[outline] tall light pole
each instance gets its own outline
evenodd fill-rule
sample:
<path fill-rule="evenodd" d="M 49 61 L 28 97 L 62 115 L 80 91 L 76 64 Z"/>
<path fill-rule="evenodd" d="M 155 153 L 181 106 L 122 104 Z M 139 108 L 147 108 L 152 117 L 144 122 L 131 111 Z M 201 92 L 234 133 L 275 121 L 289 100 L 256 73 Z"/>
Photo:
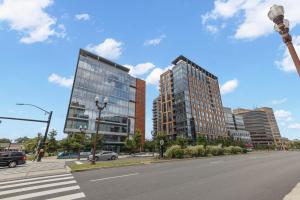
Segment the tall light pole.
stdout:
<path fill-rule="evenodd" d="M 87 130 L 87 126 L 85 124 L 83 128 L 81 124 L 80 127 L 79 130 L 80 128 L 80 134 L 81 132 L 83 136 L 82 139 L 81 144 L 84 146 L 85 135 Z M 80 147 L 79 150 L 77 160 L 80 160 Z"/>
<path fill-rule="evenodd" d="M 96 145 L 98 141 L 98 135 L 100 124 L 101 113 L 104 108 L 106 107 L 109 100 L 108 97 L 105 97 L 103 103 L 103 105 L 99 105 L 99 96 L 96 96 L 95 99 L 95 103 L 98 110 L 99 111 L 98 116 L 98 121 L 96 118 L 97 124 L 96 135 L 95 135 L 93 143 L 93 158 L 91 164 L 95 164 L 96 156 L 95 157 L 96 153 Z"/>
<path fill-rule="evenodd" d="M 274 5 L 270 8 L 268 15 L 269 19 L 275 23 L 274 28 L 282 37 L 283 38 L 283 42 L 286 44 L 294 63 L 298 72 L 298 73 L 300 77 L 300 61 L 296 51 L 292 43 L 292 38 L 290 34 L 289 33 L 289 21 L 286 19 L 284 19 L 284 6 Z"/>
<path fill-rule="evenodd" d="M 17 105 L 23 106 L 23 105 L 27 106 L 31 106 L 43 111 L 44 112 L 46 113 L 44 114 L 48 114 L 48 119 L 46 123 L 47 123 L 47 125 L 44 136 L 42 140 L 39 144 L 37 150 L 37 158 L 38 156 L 37 161 L 39 162 L 41 161 L 42 155 L 40 154 L 40 150 L 45 148 L 44 147 L 46 141 L 49 128 L 51 121 L 53 111 L 51 111 L 49 112 L 44 109 L 32 104 L 30 104 L 18 103 Z"/>

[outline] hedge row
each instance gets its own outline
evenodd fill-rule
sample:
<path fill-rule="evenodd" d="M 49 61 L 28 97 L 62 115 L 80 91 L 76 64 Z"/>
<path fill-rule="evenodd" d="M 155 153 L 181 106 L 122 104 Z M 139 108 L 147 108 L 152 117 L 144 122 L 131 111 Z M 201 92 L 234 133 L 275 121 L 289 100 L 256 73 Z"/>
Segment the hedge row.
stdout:
<path fill-rule="evenodd" d="M 203 145 L 189 146 L 183 149 L 178 145 L 173 145 L 167 149 L 165 153 L 165 157 L 170 159 L 173 158 L 180 158 L 178 159 L 185 157 L 201 157 L 209 155 L 217 156 L 227 154 L 234 154 L 247 153 L 246 149 L 244 149 L 238 146 L 231 146 L 223 148 L 220 146 L 207 145 L 206 148 Z"/>

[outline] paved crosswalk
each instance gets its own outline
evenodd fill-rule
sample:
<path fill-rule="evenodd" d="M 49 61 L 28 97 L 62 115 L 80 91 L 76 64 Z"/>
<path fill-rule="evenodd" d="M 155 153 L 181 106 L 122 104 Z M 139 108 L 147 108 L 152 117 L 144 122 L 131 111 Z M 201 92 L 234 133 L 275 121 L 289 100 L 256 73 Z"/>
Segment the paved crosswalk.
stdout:
<path fill-rule="evenodd" d="M 77 183 L 72 174 L 68 173 L 53 175 L 21 179 L 6 181 L 0 181 L 0 200 L 18 200 L 29 199 L 46 200 L 44 199 L 51 200 L 62 200 L 85 199 L 85 194 L 80 191 L 80 187 Z"/>

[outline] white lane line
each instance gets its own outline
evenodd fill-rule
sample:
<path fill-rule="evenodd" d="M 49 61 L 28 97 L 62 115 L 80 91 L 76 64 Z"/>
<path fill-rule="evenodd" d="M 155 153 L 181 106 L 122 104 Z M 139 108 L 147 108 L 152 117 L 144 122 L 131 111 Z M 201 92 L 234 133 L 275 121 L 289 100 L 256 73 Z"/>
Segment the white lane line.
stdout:
<path fill-rule="evenodd" d="M 80 193 L 79 193 L 68 195 L 58 197 L 49 199 L 46 200 L 71 200 L 75 199 L 84 198 L 85 196 L 86 195 L 82 192 Z"/>
<path fill-rule="evenodd" d="M 50 178 L 54 178 L 67 176 L 71 176 L 71 174 L 60 174 L 62 175 L 47 176 L 33 178 L 23 179 L 9 181 L 1 182 L 0 185 L 3 185 L 13 183 L 25 182 L 29 181 L 38 180 Z"/>
<path fill-rule="evenodd" d="M 81 189 L 80 188 L 79 186 L 72 186 L 70 187 L 61 188 L 50 190 L 40 192 L 32 193 L 31 193 L 23 195 L 16 196 L 12 197 L 4 198 L 1 200 L 20 200 L 32 198 L 42 196 L 53 194 L 55 194 L 57 193 L 69 191 Z"/>
<path fill-rule="evenodd" d="M 73 179 L 73 177 L 71 176 L 67 177 L 57 178 L 52 179 L 37 181 L 23 183 L 19 183 L 10 185 L 0 186 L 0 189 L 4 189 L 9 188 L 21 186 L 28 185 L 36 184 L 45 183 L 56 181 L 66 180 L 69 179 Z"/>
<path fill-rule="evenodd" d="M 91 182 L 95 182 L 105 180 L 113 179 L 125 177 L 137 175 L 140 173 L 130 173 L 132 174 L 128 174 L 117 176 L 109 177 L 98 179 L 90 180 Z"/>
<path fill-rule="evenodd" d="M 300 183 L 298 183 L 292 190 L 292 191 L 285 196 L 283 200 L 299 200 L 300 198 Z"/>
<path fill-rule="evenodd" d="M 74 180 L 70 181 L 69 181 L 54 183 L 42 185 L 32 186 L 30 187 L 20 188 L 9 190 L 2 191 L 0 192 L 0 196 L 3 195 L 14 193 L 22 192 L 27 191 L 38 189 L 46 188 L 51 187 L 60 186 L 65 185 L 78 183 Z"/>

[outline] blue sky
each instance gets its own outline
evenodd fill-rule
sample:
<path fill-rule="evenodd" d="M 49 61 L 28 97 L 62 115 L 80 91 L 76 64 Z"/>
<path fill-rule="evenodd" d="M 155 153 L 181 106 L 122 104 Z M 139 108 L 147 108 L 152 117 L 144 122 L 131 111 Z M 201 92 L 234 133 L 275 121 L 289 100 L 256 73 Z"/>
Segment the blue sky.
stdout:
<path fill-rule="evenodd" d="M 0 42 L 2 49 L 0 56 L 1 77 L 0 82 L 0 116 L 20 117 L 46 119 L 45 114 L 30 107 L 14 105 L 19 102 L 36 104 L 48 110 L 54 110 L 53 120 L 51 127 L 58 130 L 60 138 L 64 137 L 63 128 L 79 49 L 84 48 L 131 68 L 131 73 L 147 81 L 146 130 L 148 138 L 152 129 L 152 100 L 158 95 L 157 82 L 160 74 L 170 67 L 171 62 L 179 55 L 184 55 L 219 77 L 222 94 L 223 105 L 234 108 L 240 107 L 251 108 L 266 106 L 273 107 L 282 135 L 291 139 L 300 138 L 299 78 L 279 35 L 273 31 L 273 24 L 267 17 L 268 8 L 275 3 L 273 0 L 226 0 L 204 1 L 191 0 L 115 1 L 99 1 L 73 0 L 71 5 L 69 0 L 0 0 Z M 32 137 L 44 130 L 45 124 L 2 120 L 0 127 L 0 137 L 16 138 L 22 136 Z M 296 49 L 300 54 L 300 5 L 298 0 L 277 0 L 276 2 L 285 6 L 287 18 L 291 20 L 291 31 Z"/>

